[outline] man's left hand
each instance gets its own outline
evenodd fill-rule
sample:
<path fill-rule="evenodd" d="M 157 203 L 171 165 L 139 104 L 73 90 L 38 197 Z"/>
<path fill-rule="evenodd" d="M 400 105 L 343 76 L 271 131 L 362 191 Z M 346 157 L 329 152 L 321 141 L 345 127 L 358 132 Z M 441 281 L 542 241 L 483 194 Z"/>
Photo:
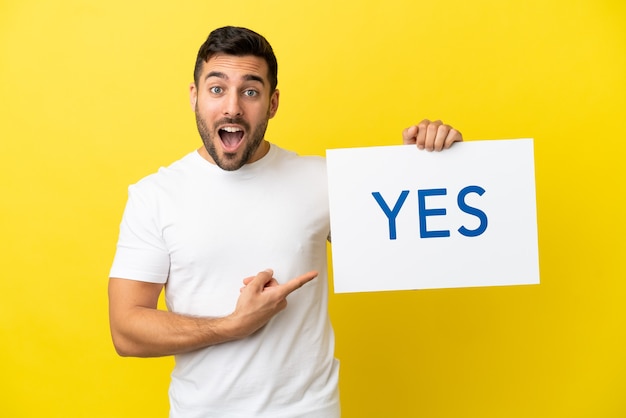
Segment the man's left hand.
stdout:
<path fill-rule="evenodd" d="M 455 129 L 439 120 L 435 121 L 425 119 L 417 125 L 404 129 L 402 133 L 403 139 L 403 143 L 407 145 L 412 144 L 416 144 L 419 149 L 424 149 L 428 151 L 439 151 L 450 148 L 454 142 L 459 142 L 463 141 L 462 134 Z"/>

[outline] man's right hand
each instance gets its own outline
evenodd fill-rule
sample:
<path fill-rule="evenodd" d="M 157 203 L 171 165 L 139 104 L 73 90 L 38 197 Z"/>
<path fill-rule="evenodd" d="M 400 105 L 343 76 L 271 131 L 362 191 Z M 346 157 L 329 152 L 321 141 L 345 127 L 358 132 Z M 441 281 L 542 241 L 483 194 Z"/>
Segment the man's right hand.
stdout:
<path fill-rule="evenodd" d="M 241 293 L 233 313 L 227 317 L 233 326 L 233 339 L 243 338 L 253 333 L 262 327 L 273 317 L 287 306 L 287 296 L 318 276 L 317 271 L 311 271 L 281 284 L 273 277 L 273 271 L 269 269 L 259 273 L 255 276 L 244 279 L 244 285 L 241 289 Z"/>

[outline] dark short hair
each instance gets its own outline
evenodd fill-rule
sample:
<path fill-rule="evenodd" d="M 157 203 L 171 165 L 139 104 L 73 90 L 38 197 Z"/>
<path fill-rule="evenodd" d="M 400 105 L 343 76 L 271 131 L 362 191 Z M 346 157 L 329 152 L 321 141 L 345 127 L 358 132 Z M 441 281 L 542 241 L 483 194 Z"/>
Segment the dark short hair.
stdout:
<path fill-rule="evenodd" d="M 197 55 L 194 71 L 194 81 L 197 87 L 203 63 L 207 62 L 213 56 L 219 53 L 230 55 L 239 56 L 253 55 L 264 59 L 268 66 L 268 78 L 272 92 L 276 89 L 278 81 L 277 76 L 278 64 L 272 48 L 268 41 L 261 35 L 249 29 L 241 27 L 226 26 L 215 30 L 211 32 L 206 40 L 201 46 Z"/>

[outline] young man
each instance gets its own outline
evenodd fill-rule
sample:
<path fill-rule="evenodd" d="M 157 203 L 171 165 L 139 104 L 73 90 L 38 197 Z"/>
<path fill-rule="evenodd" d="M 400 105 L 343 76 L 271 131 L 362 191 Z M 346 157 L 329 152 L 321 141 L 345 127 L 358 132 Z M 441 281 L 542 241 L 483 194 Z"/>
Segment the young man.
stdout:
<path fill-rule="evenodd" d="M 322 157 L 301 157 L 267 142 L 264 137 L 268 121 L 276 114 L 279 102 L 276 59 L 269 43 L 261 36 L 245 28 L 227 27 L 214 30 L 199 50 L 189 97 L 204 146 L 169 166 L 131 186 L 109 282 L 109 309 L 113 342 L 120 356 L 177 356 L 170 387 L 170 417 L 298 417 L 339 418 L 338 364 L 334 357 L 334 337 L 327 313 L 327 274 L 326 241 L 330 234 L 325 163 Z M 428 150 L 441 150 L 462 139 L 460 133 L 440 122 L 425 121 L 403 131 L 403 141 Z M 168 311 L 157 310 L 157 300 L 164 287 Z"/>

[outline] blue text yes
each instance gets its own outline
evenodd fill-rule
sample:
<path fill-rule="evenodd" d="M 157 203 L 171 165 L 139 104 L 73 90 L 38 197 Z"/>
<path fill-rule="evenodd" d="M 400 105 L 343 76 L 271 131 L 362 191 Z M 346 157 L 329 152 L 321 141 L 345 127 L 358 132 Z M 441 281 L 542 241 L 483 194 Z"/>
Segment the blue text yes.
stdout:
<path fill-rule="evenodd" d="M 447 195 L 447 189 L 443 188 L 429 189 L 417 190 L 418 198 L 418 213 L 420 229 L 420 238 L 450 237 L 450 230 L 428 230 L 426 223 L 427 216 L 442 216 L 446 215 L 446 208 L 427 208 L 426 201 L 427 197 L 432 196 L 442 196 Z M 457 196 L 457 204 L 459 209 L 468 214 L 478 218 L 480 222 L 478 227 L 474 229 L 469 229 L 464 226 L 458 227 L 458 232 L 462 235 L 468 237 L 475 237 L 484 233 L 487 228 L 488 222 L 487 216 L 482 210 L 468 205 L 465 201 L 466 196 L 472 192 L 481 196 L 486 192 L 481 186 L 471 185 L 461 189 Z M 395 240 L 397 236 L 396 229 L 396 219 L 409 194 L 409 190 L 403 190 L 392 209 L 390 207 L 379 192 L 372 192 L 373 196 L 388 219 L 389 227 L 389 240 Z"/>

